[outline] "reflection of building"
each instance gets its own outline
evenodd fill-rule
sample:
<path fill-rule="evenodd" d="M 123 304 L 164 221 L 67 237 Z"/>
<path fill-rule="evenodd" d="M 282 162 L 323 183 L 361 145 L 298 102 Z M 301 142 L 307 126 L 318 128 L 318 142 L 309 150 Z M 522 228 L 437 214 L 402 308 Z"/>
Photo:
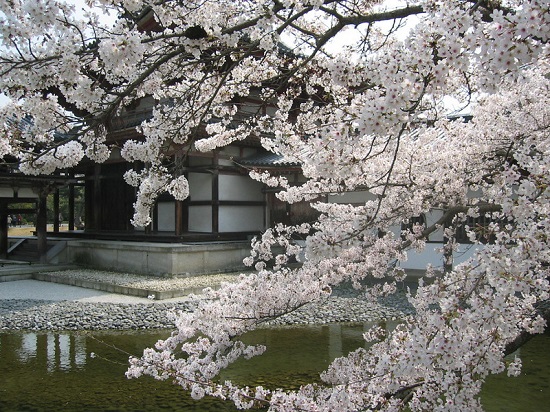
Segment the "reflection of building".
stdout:
<path fill-rule="evenodd" d="M 0 335 L 0 344 L 3 363 L 14 355 L 16 361 L 22 363 L 33 363 L 36 367 L 51 373 L 57 371 L 70 371 L 79 369 L 85 366 L 87 357 L 86 348 L 86 336 L 77 334 L 67 334 L 49 333 L 45 334 L 27 333 L 22 334 Z M 18 342 L 13 341 L 17 338 Z"/>

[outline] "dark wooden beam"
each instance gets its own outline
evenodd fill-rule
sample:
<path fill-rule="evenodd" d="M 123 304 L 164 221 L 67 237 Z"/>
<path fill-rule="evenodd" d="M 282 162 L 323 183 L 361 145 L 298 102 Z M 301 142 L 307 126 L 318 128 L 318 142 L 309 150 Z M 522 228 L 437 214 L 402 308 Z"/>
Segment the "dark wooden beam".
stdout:
<path fill-rule="evenodd" d="M 8 205 L 11 204 L 31 203 L 35 204 L 38 200 L 38 198 L 2 198 Z"/>
<path fill-rule="evenodd" d="M 181 236 L 184 232 L 183 224 L 184 220 L 183 216 L 184 212 L 184 208 L 183 203 L 182 201 L 176 201 L 175 204 L 175 235 L 177 236 Z"/>
<path fill-rule="evenodd" d="M 8 207 L 7 209 L 8 202 L 4 199 L 0 199 L 0 258 L 5 259 L 7 258 L 8 244 L 8 221 L 7 223 Z"/>
<path fill-rule="evenodd" d="M 61 224 L 60 217 L 60 209 L 59 205 L 60 201 L 59 188 L 56 188 L 53 193 L 54 198 L 53 203 L 53 211 L 54 215 L 53 230 L 55 233 L 59 232 L 60 224 Z"/>
<path fill-rule="evenodd" d="M 32 214 L 36 213 L 36 208 L 8 208 L 8 214 Z"/>
<path fill-rule="evenodd" d="M 158 232 L 158 228 L 159 212 L 158 203 L 157 201 L 153 207 L 153 211 L 152 221 L 149 227 L 151 227 L 153 232 Z"/>
<path fill-rule="evenodd" d="M 95 177 L 93 183 L 93 196 L 91 201 L 92 207 L 93 222 L 92 223 L 91 229 L 99 230 L 103 229 L 100 227 L 101 223 L 101 204 L 102 200 L 101 193 L 101 182 L 100 178 L 101 172 L 101 165 L 97 164 L 94 167 L 94 173 Z M 86 215 L 86 226 L 88 229 L 88 218 Z"/>
<path fill-rule="evenodd" d="M 222 200 L 218 200 L 217 203 L 220 206 L 265 206 L 267 202 L 263 201 L 240 201 L 228 200 L 226 201 Z M 189 204 L 191 206 L 208 206 L 212 204 L 212 202 L 208 200 L 202 201 L 190 201 Z"/>

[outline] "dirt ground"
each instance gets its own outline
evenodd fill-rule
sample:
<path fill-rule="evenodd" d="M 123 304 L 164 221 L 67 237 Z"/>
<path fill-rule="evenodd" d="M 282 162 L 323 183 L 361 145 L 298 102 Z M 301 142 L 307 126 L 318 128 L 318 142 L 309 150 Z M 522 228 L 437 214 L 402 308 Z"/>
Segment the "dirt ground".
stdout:
<path fill-rule="evenodd" d="M 8 230 L 8 236 L 33 236 L 35 231 L 35 227 L 29 226 L 24 226 L 20 227 L 9 227 Z M 67 224 L 60 226 L 60 231 L 64 231 L 68 230 L 68 226 Z M 53 225 L 48 225 L 48 231 L 53 231 Z"/>

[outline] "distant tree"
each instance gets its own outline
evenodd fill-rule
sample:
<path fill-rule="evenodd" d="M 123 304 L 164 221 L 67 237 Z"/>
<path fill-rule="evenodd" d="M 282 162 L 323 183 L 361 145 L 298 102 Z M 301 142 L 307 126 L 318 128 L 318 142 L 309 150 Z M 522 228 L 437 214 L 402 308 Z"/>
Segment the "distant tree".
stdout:
<path fill-rule="evenodd" d="M 479 391 L 486 376 L 504 371 L 516 376 L 522 368 L 519 357 L 508 363 L 503 357 L 527 335 L 545 330 L 543 303 L 548 299 L 550 212 L 549 3 L 535 0 L 416 0 L 393 6 L 367 0 L 87 0 L 87 4 L 117 16 L 113 25 L 106 25 L 95 11 L 76 18 L 73 7 L 55 0 L 1 0 L 0 89 L 14 101 L 2 110 L 4 133 L 0 142 L 0 155 L 17 157 L 22 172 L 33 174 L 74 166 L 85 156 L 97 162 L 105 161 L 110 153 L 105 126 L 111 118 L 146 95 L 156 100 L 153 117 L 139 126 L 144 139 L 125 142 L 120 153 L 129 161 L 142 161 L 144 170 L 126 173 L 126 182 L 139 188 L 133 223 L 142 227 L 149 222 L 149 210 L 159 192 L 168 191 L 178 200 L 188 197 L 188 182 L 177 173 L 179 165 L 162 161 L 192 144 L 205 152 L 256 134 L 266 149 L 300 163 L 306 182 L 294 187 L 282 177 L 251 171 L 251 177 L 283 190 L 277 196 L 288 202 L 310 201 L 321 216 L 313 223 L 291 227 L 277 226 L 253 242 L 251 256 L 245 261 L 259 271 L 208 295 L 193 313 L 175 315 L 176 332 L 132 362 L 127 376 L 151 375 L 159 379 L 172 379 L 197 398 L 210 395 L 233 400 L 240 408 L 266 404 L 273 410 L 480 410 Z M 272 318 L 328 296 L 333 287 L 347 280 L 361 288 L 365 279 L 389 277 L 385 285 L 368 289 L 374 295 L 392 293 L 406 273 L 394 264 L 406 260 L 408 249 L 425 250 L 427 237 L 436 230 L 445 230 L 447 243 L 440 253 L 447 255 L 456 247 L 453 228 L 469 218 L 488 215 L 492 221 L 487 228 L 494 242 L 483 247 L 469 261 L 441 274 L 428 266 L 427 276 L 435 279 L 409 298 L 417 312 L 391 332 L 373 329 L 364 338 L 375 343 L 370 350 L 360 349 L 334 362 L 322 376 L 325 385 L 307 385 L 293 392 L 244 387 L 217 381 L 218 372 L 238 358 L 259 355 L 265 348 L 245 345 L 238 336 Z M 372 198 L 361 205 L 318 202 L 319 195 L 368 190 Z M 259 95 L 275 109 L 235 120 L 239 106 L 250 94 Z M 463 106 L 471 106 L 471 122 L 448 120 L 450 97 Z M 446 211 L 432 226 L 408 223 L 435 208 Z M 10 125 L 31 115 L 34 128 L 16 131 Z M 301 267 L 287 267 L 286 262 L 304 252 L 306 258 Z M 291 241 L 296 233 L 307 237 L 304 251 Z M 474 228 L 465 228 L 473 242 L 477 242 Z M 148 14 L 156 24 L 140 26 Z M 406 226 L 402 237 L 390 228 Z M 283 246 L 285 252 L 274 255 L 274 245 Z"/>
<path fill-rule="evenodd" d="M 59 212 L 64 222 L 70 217 L 69 196 L 69 190 L 67 186 L 59 188 Z M 74 202 L 75 206 L 74 215 L 76 217 L 84 215 L 84 188 L 81 186 L 74 186 Z M 50 194 L 47 199 L 47 210 L 48 222 L 53 222 L 55 217 L 54 212 L 54 198 L 53 194 Z"/>

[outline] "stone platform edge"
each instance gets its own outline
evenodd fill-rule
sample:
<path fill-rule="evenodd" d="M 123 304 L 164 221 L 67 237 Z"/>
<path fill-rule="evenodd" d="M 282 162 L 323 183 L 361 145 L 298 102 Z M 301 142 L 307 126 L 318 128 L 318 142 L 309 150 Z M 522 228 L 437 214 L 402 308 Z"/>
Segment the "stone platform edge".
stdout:
<path fill-rule="evenodd" d="M 0 270 L 0 283 L 3 282 L 32 279 L 36 280 L 63 284 L 117 294 L 147 298 L 154 300 L 162 300 L 183 297 L 192 294 L 199 294 L 208 286 L 192 287 L 184 289 L 175 289 L 162 291 L 138 288 L 113 284 L 105 282 L 85 280 L 59 275 L 54 275 L 44 272 L 59 271 L 78 268 L 80 266 L 72 265 L 39 265 L 30 265 L 15 265 L 9 268 L 3 267 Z M 418 270 L 411 270 L 409 280 L 417 279 L 425 272 Z M 209 286 L 215 289 L 217 286 Z"/>
<path fill-rule="evenodd" d="M 152 290 L 119 285 L 103 282 L 78 279 L 64 276 L 54 275 L 46 273 L 32 273 L 32 279 L 42 281 L 65 284 L 84 288 L 97 290 L 110 293 L 147 298 L 155 300 L 161 300 L 181 297 L 195 293 L 200 293 L 205 287 L 198 288 L 176 289 L 164 291 Z"/>
<path fill-rule="evenodd" d="M 111 283 L 78 279 L 73 278 L 66 276 L 54 275 L 44 272 L 60 271 L 79 268 L 79 266 L 71 265 L 46 265 L 34 264 L 32 265 L 27 264 L 23 265 L 12 265 L 9 267 L 5 266 L 0 269 L 0 283 L 21 280 L 36 280 L 63 284 L 106 292 L 132 296 L 148 298 L 156 300 L 162 300 L 181 297 L 193 294 L 200 294 L 205 287 L 192 287 L 184 289 L 174 289 L 165 291 L 151 290 L 139 288 L 117 285 Z"/>

